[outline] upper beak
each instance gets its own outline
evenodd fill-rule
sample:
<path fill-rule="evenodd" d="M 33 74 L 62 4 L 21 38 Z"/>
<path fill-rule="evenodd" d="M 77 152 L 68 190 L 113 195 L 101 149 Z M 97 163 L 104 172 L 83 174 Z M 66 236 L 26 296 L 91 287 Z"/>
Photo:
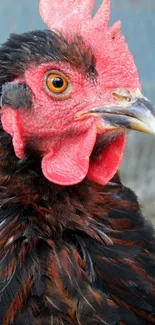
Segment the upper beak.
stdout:
<path fill-rule="evenodd" d="M 155 107 L 144 97 L 140 94 L 139 96 L 129 102 L 125 101 L 120 102 L 119 105 L 109 106 L 105 106 L 91 109 L 77 114 L 76 119 L 81 119 L 92 116 L 99 117 L 102 121 L 100 128 L 107 130 L 119 128 L 124 129 L 131 129 L 151 134 L 155 134 Z"/>

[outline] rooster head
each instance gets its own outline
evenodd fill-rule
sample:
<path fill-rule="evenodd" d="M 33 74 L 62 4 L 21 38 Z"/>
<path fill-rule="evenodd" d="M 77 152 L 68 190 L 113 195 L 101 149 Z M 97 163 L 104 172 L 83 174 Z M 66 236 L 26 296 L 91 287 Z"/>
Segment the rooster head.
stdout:
<path fill-rule="evenodd" d="M 151 104 L 142 94 L 137 70 L 132 56 L 125 41 L 120 32 L 120 21 L 108 28 L 110 13 L 110 0 L 104 0 L 96 15 L 92 18 L 92 10 L 95 0 L 40 0 L 40 13 L 49 30 L 32 32 L 19 35 L 14 35 L 0 48 L 0 70 L 2 89 L 2 124 L 5 131 L 11 135 L 15 154 L 20 159 L 25 159 L 28 150 L 34 150 L 37 158 L 41 161 L 42 172 L 49 181 L 62 185 L 71 185 L 79 183 L 86 177 L 101 184 L 106 184 L 116 173 L 121 163 L 125 146 L 126 132 L 131 129 L 155 134 L 155 109 Z"/>

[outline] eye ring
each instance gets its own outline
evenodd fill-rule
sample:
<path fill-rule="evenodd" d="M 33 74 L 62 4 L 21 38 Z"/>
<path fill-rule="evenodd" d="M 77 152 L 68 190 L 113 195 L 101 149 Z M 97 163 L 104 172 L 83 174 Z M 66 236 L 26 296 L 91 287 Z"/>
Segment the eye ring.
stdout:
<path fill-rule="evenodd" d="M 48 92 L 55 97 L 63 97 L 67 95 L 71 87 L 71 83 L 68 77 L 60 71 L 56 70 L 51 70 L 53 71 L 48 72 L 48 74 L 46 74 L 46 80 L 45 78 L 46 83 L 46 87 Z"/>

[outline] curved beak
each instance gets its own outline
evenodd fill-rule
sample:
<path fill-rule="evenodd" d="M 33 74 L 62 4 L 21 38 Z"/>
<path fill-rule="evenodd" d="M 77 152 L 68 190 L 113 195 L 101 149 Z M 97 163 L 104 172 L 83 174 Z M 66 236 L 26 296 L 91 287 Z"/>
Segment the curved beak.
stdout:
<path fill-rule="evenodd" d="M 155 134 L 155 107 L 150 103 L 148 99 L 144 97 L 140 94 L 141 95 L 133 100 L 129 101 L 123 101 L 118 104 L 120 105 L 109 106 L 105 106 L 91 109 L 77 114 L 76 119 L 82 119 L 88 117 L 93 116 L 97 117 L 101 119 L 101 129 L 107 130 L 116 129 L 130 129 L 151 134 Z"/>

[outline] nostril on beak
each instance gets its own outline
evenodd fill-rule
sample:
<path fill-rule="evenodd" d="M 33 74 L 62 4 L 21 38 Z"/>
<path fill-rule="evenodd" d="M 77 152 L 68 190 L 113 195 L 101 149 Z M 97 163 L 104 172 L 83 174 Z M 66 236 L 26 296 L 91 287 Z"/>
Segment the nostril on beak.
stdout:
<path fill-rule="evenodd" d="M 129 90 L 128 90 L 124 88 L 115 88 L 117 89 L 113 89 L 112 93 L 112 97 L 119 102 L 126 101 L 130 102 L 133 99 L 131 94 L 130 94 Z"/>

